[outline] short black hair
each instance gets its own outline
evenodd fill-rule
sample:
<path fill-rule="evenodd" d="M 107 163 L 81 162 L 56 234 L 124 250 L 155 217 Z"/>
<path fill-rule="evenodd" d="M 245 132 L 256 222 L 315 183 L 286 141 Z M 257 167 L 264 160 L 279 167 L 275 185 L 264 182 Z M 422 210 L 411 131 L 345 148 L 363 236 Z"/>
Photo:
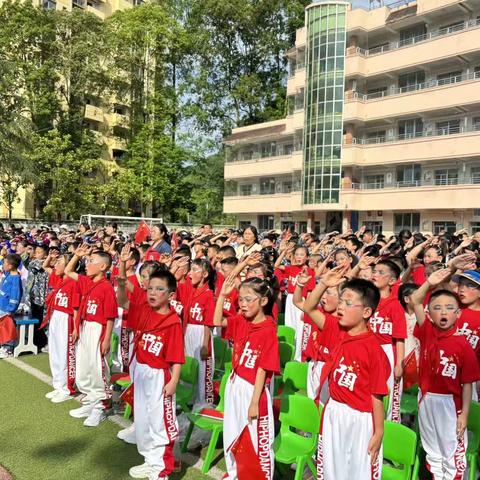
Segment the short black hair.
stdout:
<path fill-rule="evenodd" d="M 376 309 L 380 300 L 380 293 L 378 288 L 371 282 L 367 280 L 355 278 L 344 283 L 341 288 L 342 291 L 346 289 L 352 290 L 360 296 L 364 306 L 372 309 L 372 314 Z"/>
<path fill-rule="evenodd" d="M 445 296 L 449 297 L 455 301 L 457 305 L 460 305 L 460 301 L 457 295 L 453 292 L 449 290 L 443 289 L 439 290 L 437 290 L 432 293 L 429 299 L 428 303 L 429 307 L 432 302 L 432 301 L 441 296 Z"/>
<path fill-rule="evenodd" d="M 16 254 L 9 254 L 5 256 L 5 261 L 8 261 L 12 267 L 16 270 L 20 265 L 22 260 L 20 255 Z"/>
<path fill-rule="evenodd" d="M 103 262 L 107 265 L 107 270 L 111 267 L 112 263 L 112 259 L 111 255 L 103 251 L 97 250 L 93 252 L 92 255 L 96 255 L 101 258 Z"/>
<path fill-rule="evenodd" d="M 167 285 L 167 287 L 170 293 L 175 292 L 177 287 L 177 283 L 174 275 L 168 270 L 155 270 L 150 276 L 150 282 L 154 279 L 160 279 L 165 281 Z"/>
<path fill-rule="evenodd" d="M 235 257 L 236 256 L 236 252 L 234 248 L 232 246 L 228 245 L 224 246 L 223 246 L 219 249 L 218 253 L 222 253 L 226 255 Z"/>
<path fill-rule="evenodd" d="M 214 249 L 217 254 L 220 248 L 217 244 L 210 244 L 209 243 L 208 248 L 212 248 Z"/>
<path fill-rule="evenodd" d="M 225 265 L 231 265 L 235 266 L 238 265 L 239 262 L 237 258 L 235 257 L 227 257 L 220 261 L 220 264 Z"/>
<path fill-rule="evenodd" d="M 411 295 L 414 291 L 418 290 L 419 286 L 414 283 L 405 283 L 400 286 L 398 293 L 398 299 L 404 310 L 406 310 L 407 306 L 406 302 L 405 301 L 405 297 Z"/>
<path fill-rule="evenodd" d="M 360 249 L 363 245 L 363 243 L 354 235 L 350 235 L 346 240 L 346 241 L 350 241 L 352 244 L 356 249 L 356 250 Z"/>
<path fill-rule="evenodd" d="M 135 265 L 139 265 L 138 264 L 140 261 L 140 253 L 138 249 L 134 248 L 133 247 L 130 251 L 130 255 L 131 259 L 135 261 Z"/>
<path fill-rule="evenodd" d="M 49 251 L 49 247 L 47 245 L 43 244 L 39 244 L 34 248 L 39 248 L 43 250 L 45 254 L 48 254 Z"/>
<path fill-rule="evenodd" d="M 382 265 L 386 266 L 394 277 L 396 279 L 400 278 L 401 273 L 401 269 L 400 268 L 394 261 L 388 259 L 384 259 L 379 261 L 376 265 Z"/>
<path fill-rule="evenodd" d="M 175 253 L 175 257 L 179 256 L 184 256 L 191 257 L 191 251 L 189 247 L 184 246 L 180 246 L 176 251 Z"/>

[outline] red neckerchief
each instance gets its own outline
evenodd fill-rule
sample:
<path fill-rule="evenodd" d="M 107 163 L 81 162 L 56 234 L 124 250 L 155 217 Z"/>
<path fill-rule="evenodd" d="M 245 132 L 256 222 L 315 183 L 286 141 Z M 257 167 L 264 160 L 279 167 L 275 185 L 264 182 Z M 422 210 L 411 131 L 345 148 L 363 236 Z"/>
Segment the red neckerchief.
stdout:
<path fill-rule="evenodd" d="M 239 365 L 239 356 L 238 352 L 242 353 L 247 342 L 252 332 L 274 326 L 276 329 L 276 324 L 271 316 L 266 316 L 263 321 L 255 324 L 251 321 L 245 320 L 248 324 L 248 327 L 244 336 L 237 341 L 234 345 L 234 354 L 232 360 L 232 367 L 234 371 Z M 245 317 L 242 315 L 243 319 Z M 239 347 L 236 346 L 239 345 Z"/>
<path fill-rule="evenodd" d="M 374 335 L 370 330 L 362 334 L 356 335 L 351 335 L 345 334 L 341 340 L 335 348 L 332 353 L 329 361 L 327 361 L 322 370 L 320 381 L 320 385 L 317 396 L 315 400 L 318 405 L 320 398 L 320 393 L 325 382 L 328 378 L 335 364 L 337 364 L 341 357 L 343 352 L 343 346 L 349 343 L 356 341 L 361 341 L 374 336 Z"/>

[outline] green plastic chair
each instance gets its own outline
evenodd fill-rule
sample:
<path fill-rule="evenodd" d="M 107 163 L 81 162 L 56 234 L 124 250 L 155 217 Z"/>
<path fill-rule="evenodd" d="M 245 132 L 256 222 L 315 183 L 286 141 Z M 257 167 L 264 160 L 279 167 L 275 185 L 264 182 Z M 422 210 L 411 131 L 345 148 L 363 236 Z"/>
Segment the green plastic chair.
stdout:
<path fill-rule="evenodd" d="M 284 313 L 280 313 L 278 314 L 277 325 L 279 326 L 284 325 L 285 321 L 285 315 Z"/>
<path fill-rule="evenodd" d="M 288 343 L 280 341 L 279 344 L 280 364 L 282 373 L 284 368 L 287 363 L 293 360 L 295 351 L 294 346 Z"/>
<path fill-rule="evenodd" d="M 468 434 L 468 443 L 466 455 L 469 472 L 469 480 L 476 480 L 477 476 L 478 462 L 478 454 L 480 446 L 480 403 L 473 401 L 470 406 L 467 426 Z"/>
<path fill-rule="evenodd" d="M 111 369 L 113 364 L 114 359 L 118 352 L 119 343 L 119 339 L 117 334 L 116 333 L 112 333 L 111 338 L 110 355 L 109 353 L 108 360 L 107 364 L 108 362 L 109 369 Z"/>
<path fill-rule="evenodd" d="M 184 412 L 190 412 L 191 410 L 189 404 L 193 403 L 193 400 L 197 386 L 198 380 L 198 374 L 199 366 L 198 361 L 194 358 L 186 356 L 185 359 L 185 363 L 182 365 L 179 384 L 177 385 L 176 394 L 176 402 L 178 407 L 179 405 Z"/>
<path fill-rule="evenodd" d="M 294 346 L 295 344 L 295 330 L 291 327 L 280 325 L 277 329 L 277 336 L 279 340 L 283 342 L 288 343 Z"/>
<path fill-rule="evenodd" d="M 415 416 L 419 415 L 418 414 L 418 385 L 414 385 L 409 389 L 404 391 L 402 395 L 401 404 L 401 408 L 400 410 L 402 414 L 407 414 Z"/>
<path fill-rule="evenodd" d="M 214 380 L 218 380 L 218 379 L 222 378 L 223 374 L 225 355 L 228 347 L 227 342 L 220 337 L 214 337 L 213 339 L 214 351 L 215 365 Z"/>
<path fill-rule="evenodd" d="M 275 455 L 275 462 L 290 465 L 296 462 L 295 480 L 301 480 L 306 464 L 316 478 L 316 469 L 311 457 L 316 454 L 317 446 L 317 439 L 319 430 L 321 413 L 313 400 L 307 397 L 296 395 L 292 395 L 285 398 L 282 402 L 279 418 L 281 425 L 280 431 L 274 442 L 273 447 Z M 310 434 L 310 436 L 302 436 L 295 431 L 305 432 Z M 279 465 L 279 469 L 283 479 L 285 473 Z"/>
<path fill-rule="evenodd" d="M 415 432 L 404 425 L 389 421 L 385 421 L 384 426 L 383 449 L 383 458 L 389 463 L 384 462 L 382 470 L 382 480 L 418 480 L 420 462 L 417 453 L 417 436 Z"/>
<path fill-rule="evenodd" d="M 282 381 L 283 387 L 281 395 L 282 398 L 294 394 L 307 395 L 308 364 L 304 362 L 291 361 L 286 363 L 283 373 Z"/>
<path fill-rule="evenodd" d="M 196 413 L 187 413 L 187 416 L 190 422 L 185 438 L 182 444 L 182 453 L 188 452 L 188 444 L 194 428 L 196 427 L 202 430 L 211 431 L 212 433 L 202 468 L 202 473 L 207 474 L 214 458 L 216 448 L 220 435 L 223 431 L 223 416 L 222 414 L 222 419 L 216 419 L 203 416 Z M 224 399 L 225 389 L 232 365 L 226 366 L 230 371 L 226 371 L 222 378 L 219 391 L 219 402 L 215 410 L 222 413 L 224 412 Z"/>

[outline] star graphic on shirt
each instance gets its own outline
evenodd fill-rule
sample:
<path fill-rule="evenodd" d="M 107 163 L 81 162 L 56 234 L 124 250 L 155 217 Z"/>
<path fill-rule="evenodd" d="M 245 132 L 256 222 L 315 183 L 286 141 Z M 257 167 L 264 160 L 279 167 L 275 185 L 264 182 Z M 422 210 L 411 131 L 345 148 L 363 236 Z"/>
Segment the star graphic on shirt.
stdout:
<path fill-rule="evenodd" d="M 348 371 L 352 372 L 354 370 L 353 367 L 354 366 L 348 366 Z"/>
<path fill-rule="evenodd" d="M 156 338 L 158 339 L 156 340 L 160 340 L 158 341 L 162 340 L 162 336 L 160 335 L 159 334 Z"/>

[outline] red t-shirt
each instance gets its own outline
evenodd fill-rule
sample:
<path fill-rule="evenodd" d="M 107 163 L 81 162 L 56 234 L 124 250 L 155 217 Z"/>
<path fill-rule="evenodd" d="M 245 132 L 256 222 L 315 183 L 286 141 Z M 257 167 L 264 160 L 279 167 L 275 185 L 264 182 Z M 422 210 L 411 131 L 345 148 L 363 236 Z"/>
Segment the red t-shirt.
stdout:
<path fill-rule="evenodd" d="M 132 292 L 128 295 L 129 301 L 129 308 L 128 312 L 126 328 L 133 330 L 137 328 L 140 313 L 145 305 L 148 305 L 147 294 L 146 290 L 141 287 L 139 283 L 136 286 L 134 283 L 134 288 Z"/>
<path fill-rule="evenodd" d="M 232 361 L 234 372 L 245 380 L 254 385 L 258 368 L 261 368 L 267 372 L 266 379 L 266 383 L 270 382 L 272 376 L 280 371 L 278 340 L 275 323 L 271 317 L 267 317 L 262 323 L 254 324 L 243 316 L 239 314 L 228 318 L 227 335 L 234 343 Z"/>
<path fill-rule="evenodd" d="M 287 279 L 287 294 L 294 294 L 296 286 L 299 273 L 303 270 L 304 266 L 292 265 L 285 266 L 283 271 L 284 275 Z M 308 268 L 308 274 L 311 278 L 305 286 L 303 290 L 304 296 L 315 288 L 315 274 L 314 269 Z"/>
<path fill-rule="evenodd" d="M 462 308 L 460 318 L 458 319 L 457 324 L 458 332 L 465 336 L 474 350 L 478 358 L 480 358 L 480 311 L 473 310 L 469 308 Z"/>
<path fill-rule="evenodd" d="M 370 330 L 375 334 L 381 344 L 393 344 L 393 339 L 403 339 L 407 338 L 407 330 L 405 314 L 401 305 L 397 298 L 392 293 L 389 297 L 381 299 L 376 311 L 369 321 Z"/>
<path fill-rule="evenodd" d="M 226 317 L 232 316 L 237 314 L 239 308 L 238 301 L 239 294 L 237 289 L 235 287 L 228 296 L 225 297 L 223 308 L 223 316 Z"/>
<path fill-rule="evenodd" d="M 422 326 L 415 326 L 414 335 L 420 340 L 420 365 L 419 369 L 420 383 L 420 388 L 423 394 L 428 393 L 449 394 L 453 395 L 457 411 L 461 410 L 462 398 L 462 385 L 466 383 L 472 383 L 480 379 L 480 372 L 475 353 L 464 335 L 457 334 L 454 329 L 447 332 L 437 329 L 431 321 L 425 320 Z"/>
<path fill-rule="evenodd" d="M 329 387 L 331 398 L 336 401 L 346 404 L 357 411 L 372 412 L 372 395 L 388 395 L 387 380 L 390 374 L 390 368 L 387 357 L 374 334 L 368 332 L 356 336 L 344 335 L 339 345 L 335 350 L 329 372 Z"/>
<path fill-rule="evenodd" d="M 225 278 L 222 272 L 218 271 L 216 273 L 215 292 L 215 296 L 218 298 L 219 295 L 222 287 L 225 280 Z"/>
<path fill-rule="evenodd" d="M 136 332 L 135 353 L 137 362 L 151 367 L 157 369 L 167 369 L 173 364 L 178 363 L 185 364 L 183 333 L 181 321 L 177 314 L 173 310 L 167 314 L 160 314 L 151 309 L 149 305 L 144 305 L 140 313 L 138 325 L 139 329 Z"/>
<path fill-rule="evenodd" d="M 413 283 L 414 283 L 419 286 L 426 282 L 425 267 L 424 265 L 420 265 L 416 267 L 412 270 L 412 272 L 411 276 Z"/>
<path fill-rule="evenodd" d="M 184 306 L 184 323 L 188 323 L 197 325 L 214 326 L 213 321 L 215 306 L 215 302 L 213 293 L 209 288 L 207 284 L 205 284 L 199 288 L 192 289 L 188 298 L 181 302 Z"/>
<path fill-rule="evenodd" d="M 55 290 L 51 293 L 52 297 L 52 311 L 55 310 L 66 313 L 70 315 L 74 315 L 74 310 L 78 309 L 80 305 L 80 294 L 77 282 L 66 276 L 64 278 L 60 278 L 60 282 L 57 282 Z"/>
<path fill-rule="evenodd" d="M 80 308 L 81 316 L 80 321 L 90 321 L 99 323 L 105 326 L 109 319 L 115 319 L 118 314 L 118 308 L 114 289 L 110 282 L 104 278 L 96 282 L 84 275 L 78 275 L 78 285 L 82 299 Z"/>

